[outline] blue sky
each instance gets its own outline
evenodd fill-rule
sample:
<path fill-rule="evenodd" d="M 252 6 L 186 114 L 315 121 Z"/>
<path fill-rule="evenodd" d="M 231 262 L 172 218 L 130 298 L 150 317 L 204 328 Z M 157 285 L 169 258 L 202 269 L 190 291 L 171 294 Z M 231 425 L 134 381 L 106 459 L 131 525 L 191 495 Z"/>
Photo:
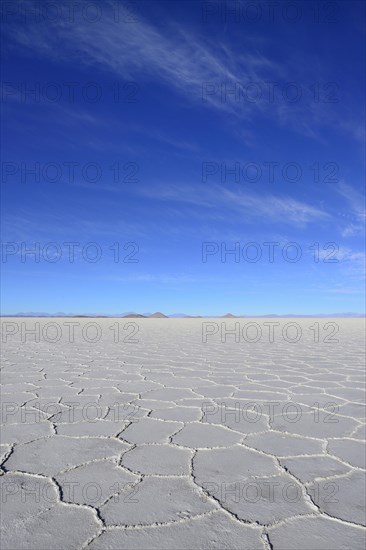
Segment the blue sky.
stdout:
<path fill-rule="evenodd" d="M 207 315 L 234 314 L 360 312 L 364 310 L 365 144 L 364 140 L 365 94 L 365 2 L 295 2 L 297 11 L 278 1 L 270 14 L 266 2 L 257 2 L 257 12 L 245 2 L 153 1 L 124 3 L 108 2 L 77 2 L 74 14 L 67 13 L 67 3 L 60 1 L 58 11 L 41 12 L 46 2 L 3 2 L 2 157 L 2 311 L 8 314 L 23 311 L 94 313 L 165 311 Z M 269 244 L 274 242 L 273 261 L 269 261 Z M 25 249 L 39 249 L 36 254 L 24 254 Z"/>

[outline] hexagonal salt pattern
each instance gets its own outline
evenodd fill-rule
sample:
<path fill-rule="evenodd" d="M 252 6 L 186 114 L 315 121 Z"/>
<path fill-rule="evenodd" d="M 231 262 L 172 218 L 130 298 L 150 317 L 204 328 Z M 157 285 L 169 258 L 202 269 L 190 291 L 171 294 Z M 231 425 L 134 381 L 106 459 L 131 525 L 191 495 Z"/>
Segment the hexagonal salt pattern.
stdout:
<path fill-rule="evenodd" d="M 19 334 L 2 345 L 0 479 L 2 498 L 2 549 L 55 550 L 141 549 L 322 550 L 359 550 L 365 548 L 365 489 L 364 320 L 338 320 L 340 343 L 313 342 L 309 336 L 296 343 L 281 341 L 256 343 L 214 340 L 202 342 L 202 319 L 139 319 L 138 343 L 114 342 L 111 319 L 98 319 L 104 338 L 93 344 L 80 340 L 73 342 L 21 341 Z M 296 319 L 305 335 L 314 320 Z M 33 326 L 35 319 L 21 319 Z"/>

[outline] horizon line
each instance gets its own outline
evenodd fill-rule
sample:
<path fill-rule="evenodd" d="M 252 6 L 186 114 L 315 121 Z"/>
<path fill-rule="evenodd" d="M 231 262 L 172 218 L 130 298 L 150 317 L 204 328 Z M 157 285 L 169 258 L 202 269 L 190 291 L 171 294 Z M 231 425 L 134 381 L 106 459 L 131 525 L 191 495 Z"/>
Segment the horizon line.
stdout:
<path fill-rule="evenodd" d="M 222 315 L 214 314 L 210 315 L 200 314 L 186 314 L 180 313 L 164 314 L 160 312 L 139 314 L 134 312 L 128 313 L 77 313 L 70 313 L 58 312 L 54 313 L 42 312 L 20 312 L 18 313 L 8 313 L 4 314 L 0 313 L 0 318 L 4 318 L 8 317 L 19 318 L 29 317 L 36 318 L 51 318 L 68 317 L 91 318 L 140 318 L 144 319 L 155 318 L 181 319 L 188 318 L 269 318 L 273 317 L 277 318 L 294 317 L 308 317 L 315 318 L 319 317 L 358 318 L 362 318 L 366 317 L 366 313 L 348 312 L 320 313 L 278 313 L 256 314 L 233 314 L 229 312 Z"/>

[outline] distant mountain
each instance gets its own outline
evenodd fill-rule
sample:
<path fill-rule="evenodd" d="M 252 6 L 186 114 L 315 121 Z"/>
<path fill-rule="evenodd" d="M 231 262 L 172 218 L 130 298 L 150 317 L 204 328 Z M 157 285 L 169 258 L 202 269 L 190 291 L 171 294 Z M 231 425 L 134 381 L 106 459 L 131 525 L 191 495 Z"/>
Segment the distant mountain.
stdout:
<path fill-rule="evenodd" d="M 18 312 L 20 313 L 12 314 L 3 314 L 3 316 L 10 317 L 63 317 L 68 316 L 70 317 L 74 315 L 72 314 L 68 314 L 57 312 L 59 313 L 52 313 L 52 314 L 44 312 Z"/>
<path fill-rule="evenodd" d="M 21 312 L 14 314 L 0 314 L 1 317 L 16 317 L 20 318 L 25 317 L 42 317 L 51 318 L 57 317 L 102 318 L 187 318 L 364 318 L 365 314 L 354 313 L 350 312 L 342 313 L 330 313 L 326 314 L 322 313 L 314 314 L 279 314 L 249 315 L 235 315 L 228 313 L 222 316 L 212 315 L 208 316 L 202 315 L 189 315 L 181 313 L 166 315 L 160 312 L 142 314 L 133 312 L 105 314 L 101 313 L 70 313 L 58 312 L 54 313 L 38 312 Z"/>
<path fill-rule="evenodd" d="M 169 314 L 168 317 L 171 318 L 189 318 L 194 317 L 183 313 L 177 313 L 175 314 Z"/>
<path fill-rule="evenodd" d="M 124 317 L 122 318 L 146 318 L 146 315 L 144 315 L 136 313 L 130 313 L 122 316 Z"/>
<path fill-rule="evenodd" d="M 353 313 L 332 313 L 324 314 L 326 313 L 310 314 L 303 314 L 271 314 L 243 316 L 243 317 L 270 318 L 361 318 L 365 317 L 365 314 Z"/>
<path fill-rule="evenodd" d="M 105 315 L 73 315 L 69 317 L 76 318 L 109 318 L 109 316 Z M 56 317 L 59 317 L 59 315 L 56 315 Z"/>
<path fill-rule="evenodd" d="M 113 314 L 91 313 L 85 313 L 87 314 L 79 313 L 70 313 L 58 312 L 54 313 L 36 312 L 21 312 L 14 314 L 1 314 L 2 317 L 48 317 L 52 318 L 63 317 L 70 317 L 97 318 L 120 317 L 120 314 Z"/>
<path fill-rule="evenodd" d="M 236 318 L 237 316 L 230 313 L 228 313 L 222 316 L 224 318 Z"/>
<path fill-rule="evenodd" d="M 151 318 L 168 318 L 167 316 L 160 312 L 156 312 L 152 314 L 148 317 Z"/>

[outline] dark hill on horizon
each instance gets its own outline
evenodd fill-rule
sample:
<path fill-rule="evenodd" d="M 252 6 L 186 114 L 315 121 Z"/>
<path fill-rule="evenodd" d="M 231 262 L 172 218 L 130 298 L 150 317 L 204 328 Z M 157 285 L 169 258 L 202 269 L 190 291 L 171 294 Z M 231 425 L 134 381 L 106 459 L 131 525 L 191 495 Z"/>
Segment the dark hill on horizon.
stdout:
<path fill-rule="evenodd" d="M 152 314 L 148 317 L 151 318 L 168 318 L 168 316 L 160 312 L 156 312 Z"/>

